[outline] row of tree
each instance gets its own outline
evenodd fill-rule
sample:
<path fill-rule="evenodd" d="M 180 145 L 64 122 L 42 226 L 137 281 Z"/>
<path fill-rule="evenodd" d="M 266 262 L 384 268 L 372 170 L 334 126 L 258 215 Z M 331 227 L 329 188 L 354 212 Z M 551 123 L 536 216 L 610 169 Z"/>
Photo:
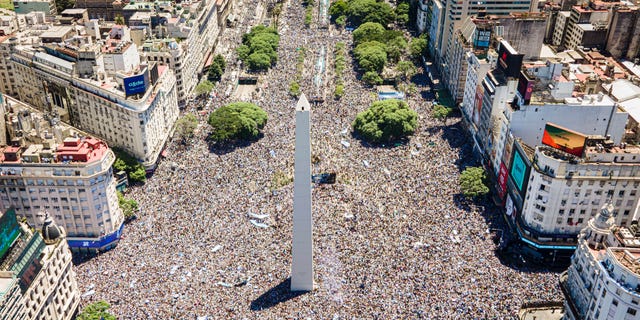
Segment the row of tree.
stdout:
<path fill-rule="evenodd" d="M 344 42 L 337 42 L 334 51 L 334 56 L 335 84 L 334 97 L 339 100 L 344 94 L 344 81 L 343 77 L 344 71 L 346 67 L 346 46 Z"/>
<path fill-rule="evenodd" d="M 252 28 L 250 32 L 243 35 L 242 44 L 236 49 L 238 54 L 239 59 L 243 61 L 247 65 L 250 70 L 257 71 L 263 71 L 268 69 L 276 63 L 278 58 L 277 51 L 280 38 L 276 29 L 272 27 L 266 27 L 261 25 Z"/>
<path fill-rule="evenodd" d="M 420 59 L 427 49 L 427 42 L 425 38 L 413 38 L 409 44 L 402 31 L 386 29 L 383 25 L 375 22 L 366 22 L 359 26 L 353 33 L 353 38 L 355 47 L 354 52 L 354 56 L 358 64 L 364 71 L 363 80 L 367 83 L 373 85 L 382 83 L 381 73 L 388 63 L 398 64 L 407 52 L 407 48 L 413 59 Z"/>

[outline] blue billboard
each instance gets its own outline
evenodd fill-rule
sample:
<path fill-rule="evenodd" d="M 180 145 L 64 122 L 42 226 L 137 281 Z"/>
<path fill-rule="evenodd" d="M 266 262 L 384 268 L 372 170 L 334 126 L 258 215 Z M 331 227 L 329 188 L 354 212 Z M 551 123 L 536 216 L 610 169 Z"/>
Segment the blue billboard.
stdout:
<path fill-rule="evenodd" d="M 148 77 L 146 72 L 133 76 L 122 79 L 124 80 L 124 85 L 125 95 L 128 96 L 147 92 L 146 91 L 148 83 Z"/>

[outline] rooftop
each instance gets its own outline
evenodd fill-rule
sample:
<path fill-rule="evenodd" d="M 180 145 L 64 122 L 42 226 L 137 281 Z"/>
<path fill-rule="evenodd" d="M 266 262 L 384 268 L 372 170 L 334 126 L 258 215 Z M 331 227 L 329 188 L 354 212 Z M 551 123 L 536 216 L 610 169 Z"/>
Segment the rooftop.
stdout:
<path fill-rule="evenodd" d="M 628 269 L 635 274 L 640 274 L 640 249 L 628 248 L 621 248 L 618 247 L 614 248 L 609 248 L 614 258 L 623 266 Z"/>

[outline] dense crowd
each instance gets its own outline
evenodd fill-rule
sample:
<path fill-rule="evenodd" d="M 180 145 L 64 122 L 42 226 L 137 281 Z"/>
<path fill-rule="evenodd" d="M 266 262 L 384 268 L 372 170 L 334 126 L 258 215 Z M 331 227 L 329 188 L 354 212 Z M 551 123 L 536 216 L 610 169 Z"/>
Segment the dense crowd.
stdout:
<path fill-rule="evenodd" d="M 513 318 L 524 301 L 559 300 L 558 274 L 542 270 L 524 270 L 499 261 L 490 229 L 499 226 L 501 219 L 494 207 L 462 204 L 459 199 L 458 176 L 471 154 L 457 118 L 444 123 L 429 117 L 430 106 L 418 96 L 409 98 L 409 104 L 420 114 L 419 129 L 407 144 L 383 147 L 370 147 L 351 136 L 350 122 L 376 98 L 371 89 L 364 86 L 349 67 L 345 75 L 345 96 L 340 100 L 326 99 L 325 103 L 312 106 L 313 173 L 337 172 L 337 184 L 316 186 L 313 190 L 314 247 L 316 291 L 298 295 L 287 292 L 291 261 L 293 183 L 277 188 L 274 179 L 278 172 L 293 175 L 295 100 L 288 95 L 288 82 L 295 77 L 296 48 L 307 48 L 302 91 L 311 96 L 318 92 L 312 81 L 321 49 L 324 45 L 328 62 L 336 41 L 351 43 L 350 33 L 303 27 L 304 10 L 298 0 L 290 0 L 280 19 L 279 63 L 260 80 L 260 90 L 253 101 L 270 114 L 263 138 L 249 145 L 226 150 L 211 148 L 205 140 L 208 128 L 203 124 L 191 146 L 169 145 L 169 159 L 163 160 L 146 184 L 132 189 L 130 196 L 140 202 L 141 214 L 127 226 L 118 247 L 76 266 L 81 290 L 95 292 L 83 298 L 83 304 L 106 299 L 119 319 L 225 319 L 229 318 L 392 319 L 404 318 L 463 319 Z M 218 86 L 214 108 L 234 99 L 224 95 L 228 82 Z M 329 66 L 322 89 L 331 97 L 331 71 Z"/>

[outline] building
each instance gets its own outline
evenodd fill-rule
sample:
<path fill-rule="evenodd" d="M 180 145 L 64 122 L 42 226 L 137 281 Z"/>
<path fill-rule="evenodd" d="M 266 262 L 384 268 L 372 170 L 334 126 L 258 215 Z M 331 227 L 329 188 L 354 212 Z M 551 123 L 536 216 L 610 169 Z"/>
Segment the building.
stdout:
<path fill-rule="evenodd" d="M 14 0 L 13 2 L 14 10 L 16 14 L 25 14 L 33 12 L 42 12 L 46 14 L 52 16 L 56 16 L 57 12 L 56 4 L 54 0 Z"/>
<path fill-rule="evenodd" d="M 119 205 L 115 187 L 116 183 L 112 167 L 115 156 L 105 143 L 61 123 L 55 114 L 41 114 L 24 104 L 5 96 L 2 107 L 4 116 L 5 132 L 10 141 L 0 147 L 0 209 L 5 210 L 13 207 L 18 216 L 26 218 L 30 225 L 40 227 L 42 223 L 42 217 L 48 213 L 63 225 L 68 233 L 67 240 L 73 251 L 87 251 L 106 250 L 116 245 L 121 235 L 124 224 L 124 217 Z"/>
<path fill-rule="evenodd" d="M 497 18 L 499 25 L 495 27 L 497 30 L 496 34 L 500 37 L 505 40 L 520 53 L 524 55 L 524 59 L 528 61 L 539 59 L 544 40 L 547 17 L 547 13 L 543 12 L 514 12 L 507 16 Z"/>
<path fill-rule="evenodd" d="M 133 44 L 127 37 L 126 26 L 113 26 L 105 40 L 97 40 L 88 35 L 75 35 L 54 43 L 43 43 L 42 34 L 50 34 L 48 30 L 40 34 L 30 29 L 27 35 L 19 34 L 6 40 L 0 47 L 9 48 L 11 54 L 0 59 L 9 60 L 14 74 L 8 80 L 15 89 L 18 98 L 40 110 L 54 110 L 63 121 L 106 141 L 112 146 L 122 148 L 139 160 L 148 170 L 152 170 L 173 129 L 173 125 L 178 115 L 178 108 L 175 75 L 169 67 L 152 62 L 140 63 Z"/>
<path fill-rule="evenodd" d="M 31 231 L 26 224 L 18 223 L 14 210 L 10 209 L 0 217 L 0 229 L 4 240 L 0 245 L 0 315 L 2 319 L 53 319 L 70 320 L 75 315 L 80 299 L 74 272 L 72 268 L 72 256 L 65 240 L 65 229 L 57 226 L 49 216 L 45 217 L 40 230 L 35 232 Z"/>
<path fill-rule="evenodd" d="M 611 11 L 611 21 L 608 30 L 606 45 L 606 51 L 617 59 L 624 58 L 632 61 L 636 58 L 640 57 L 640 10 L 637 6 L 632 8 L 626 7 L 614 7 Z"/>
<path fill-rule="evenodd" d="M 616 226 L 614 216 L 615 208 L 611 203 L 607 203 L 602 208 L 581 232 L 577 242 L 577 248 L 571 259 L 571 265 L 560 277 L 561 288 L 565 296 L 565 320 L 590 319 L 640 319 L 640 276 L 639 272 L 640 244 L 640 234 L 637 222 L 629 227 Z"/>
<path fill-rule="evenodd" d="M 122 9 L 128 2 L 123 1 L 119 0 L 77 0 L 75 3 L 75 8 L 82 8 L 87 9 L 89 17 L 92 19 L 103 19 L 106 21 L 113 21 L 118 16 L 122 16 Z"/>
<path fill-rule="evenodd" d="M 598 7 L 595 8 L 584 6 L 573 6 L 571 9 L 569 19 L 565 24 L 566 30 L 560 46 L 566 49 L 574 49 L 579 47 L 604 49 L 607 36 L 607 30 L 609 17 L 609 13 L 607 9 Z M 561 28 L 560 23 L 557 23 L 556 28 Z"/>
<path fill-rule="evenodd" d="M 596 136 L 587 136 L 550 124 L 545 128 L 545 137 L 542 144 L 532 149 L 519 141 L 515 142 L 510 151 L 507 167 L 507 210 L 515 226 L 519 238 L 531 250 L 537 252 L 537 258 L 549 262 L 569 256 L 575 247 L 577 235 L 605 202 L 610 201 L 617 205 L 613 215 L 614 222 L 618 225 L 627 226 L 638 217 L 638 191 L 639 183 L 640 148 L 623 144 L 617 146 L 605 138 Z"/>

